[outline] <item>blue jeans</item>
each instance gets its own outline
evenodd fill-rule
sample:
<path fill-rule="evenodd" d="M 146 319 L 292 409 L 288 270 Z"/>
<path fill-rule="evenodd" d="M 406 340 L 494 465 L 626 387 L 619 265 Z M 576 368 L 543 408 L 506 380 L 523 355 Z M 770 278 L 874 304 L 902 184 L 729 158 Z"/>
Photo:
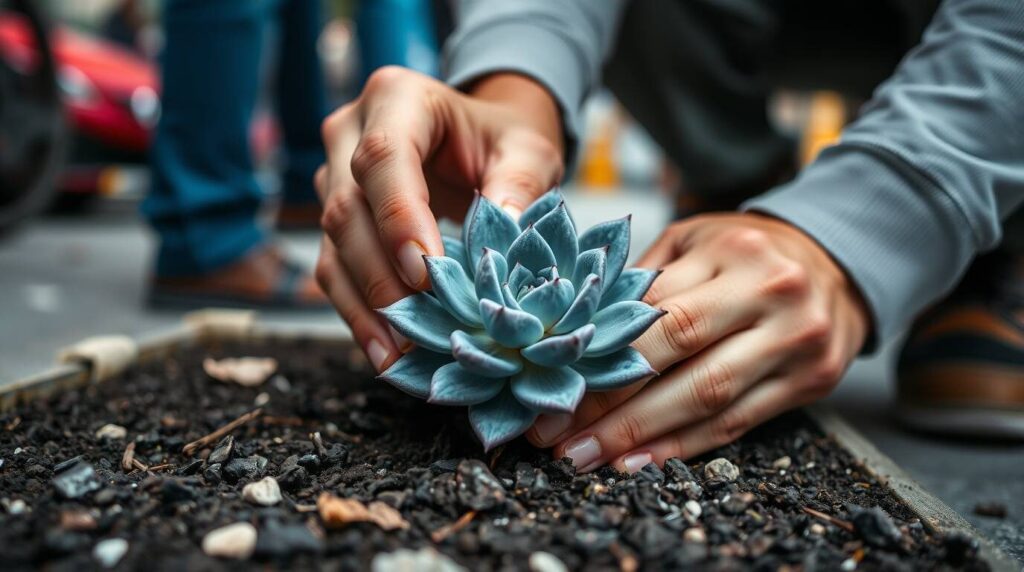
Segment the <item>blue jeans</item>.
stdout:
<path fill-rule="evenodd" d="M 262 49 L 271 25 L 278 24 L 280 38 L 276 90 L 277 111 L 282 125 L 287 166 L 283 174 L 283 199 L 291 204 L 317 201 L 312 184 L 313 171 L 325 160 L 318 127 L 328 109 L 315 43 L 321 28 L 320 0 L 167 0 L 164 12 L 166 43 L 162 58 L 163 112 L 151 153 L 153 186 L 141 209 L 160 237 L 155 272 L 160 276 L 198 275 L 232 263 L 266 240 L 267 231 L 258 224 L 256 216 L 264 196 L 255 179 L 249 145 L 249 126 L 259 91 Z"/>

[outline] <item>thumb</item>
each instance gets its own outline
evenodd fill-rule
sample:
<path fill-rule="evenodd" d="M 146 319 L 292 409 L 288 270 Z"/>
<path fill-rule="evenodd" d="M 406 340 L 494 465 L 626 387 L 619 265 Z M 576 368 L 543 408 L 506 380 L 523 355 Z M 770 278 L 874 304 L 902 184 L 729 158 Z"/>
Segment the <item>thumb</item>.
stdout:
<path fill-rule="evenodd" d="M 542 137 L 531 133 L 510 139 L 497 153 L 497 159 L 492 162 L 484 173 L 481 193 L 504 210 L 516 220 L 529 205 L 536 199 L 558 184 L 562 176 L 563 168 L 559 154 L 551 143 Z"/>

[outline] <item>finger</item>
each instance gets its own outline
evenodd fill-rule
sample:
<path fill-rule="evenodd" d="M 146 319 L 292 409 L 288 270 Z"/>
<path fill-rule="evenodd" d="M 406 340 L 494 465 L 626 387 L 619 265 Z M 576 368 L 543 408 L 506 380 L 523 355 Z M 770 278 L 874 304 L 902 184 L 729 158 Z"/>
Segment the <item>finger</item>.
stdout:
<path fill-rule="evenodd" d="M 378 236 L 369 207 L 359 189 L 350 189 L 338 192 L 335 202 L 343 217 L 347 222 L 334 237 L 334 245 L 345 272 L 357 289 L 366 305 L 374 309 L 385 307 L 412 293 L 402 280 L 388 261 Z"/>
<path fill-rule="evenodd" d="M 702 257 L 684 256 L 674 260 L 665 266 L 660 268 L 662 272 L 657 278 L 643 297 L 643 301 L 653 306 L 657 306 L 661 301 L 713 279 L 717 275 L 718 269 L 717 264 Z"/>
<path fill-rule="evenodd" d="M 557 456 L 569 456 L 581 471 L 591 470 L 622 454 L 667 432 L 712 416 L 727 408 L 739 396 L 774 369 L 782 358 L 768 350 L 771 344 L 763 330 L 747 330 L 712 348 L 693 362 L 682 365 L 671 372 L 654 380 L 633 397 L 556 447 Z"/>
<path fill-rule="evenodd" d="M 650 462 L 663 465 L 666 460 L 672 458 L 688 459 L 729 443 L 737 439 L 753 428 L 785 411 L 804 405 L 812 400 L 792 391 L 789 380 L 777 378 L 759 384 L 747 392 L 729 407 L 717 415 L 688 426 L 669 432 L 631 450 L 609 463 L 620 471 L 634 473 Z"/>
<path fill-rule="evenodd" d="M 385 327 L 371 309 L 365 305 L 355 288 L 345 275 L 337 259 L 337 253 L 333 244 L 325 236 L 321 242 L 321 252 L 316 268 L 316 278 L 333 305 L 352 330 L 353 335 L 374 367 L 379 372 L 383 371 L 399 358 L 401 353 Z"/>
<path fill-rule="evenodd" d="M 423 255 L 443 255 L 441 236 L 429 204 L 429 191 L 424 177 L 422 162 L 430 154 L 433 138 L 431 114 L 419 104 L 420 99 L 405 94 L 402 85 L 395 83 L 391 88 L 375 88 L 374 93 L 382 94 L 368 105 L 360 140 L 352 155 L 350 164 L 353 177 L 366 195 L 381 242 L 390 260 L 406 284 L 415 289 L 428 288 L 427 274 Z"/>
<path fill-rule="evenodd" d="M 525 208 L 537 198 L 558 184 L 563 172 L 560 154 L 550 141 L 540 135 L 523 131 L 525 132 L 505 135 L 499 148 L 495 150 L 496 159 L 486 168 L 482 180 L 481 193 L 508 213 L 513 219 L 517 220 Z"/>
<path fill-rule="evenodd" d="M 672 365 L 694 355 L 729 335 L 746 328 L 753 324 L 763 314 L 762 305 L 754 290 L 728 276 L 720 276 L 679 294 L 658 301 L 656 306 L 666 312 L 634 344 L 656 371 L 663 371 Z"/>
<path fill-rule="evenodd" d="M 688 223 L 676 223 L 665 231 L 659 237 L 637 261 L 636 266 L 651 269 L 661 268 L 685 255 L 690 249 L 691 242 L 690 233 L 685 230 L 689 228 Z"/>

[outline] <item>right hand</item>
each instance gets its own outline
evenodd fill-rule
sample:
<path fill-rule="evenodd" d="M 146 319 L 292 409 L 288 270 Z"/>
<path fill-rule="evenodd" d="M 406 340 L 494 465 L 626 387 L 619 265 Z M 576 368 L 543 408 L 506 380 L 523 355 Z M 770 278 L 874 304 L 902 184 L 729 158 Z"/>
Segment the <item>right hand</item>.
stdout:
<path fill-rule="evenodd" d="M 536 198 L 558 183 L 563 173 L 561 120 L 555 100 L 535 81 L 516 74 L 497 74 L 480 79 L 466 95 L 420 73 L 396 67 L 385 67 L 372 74 L 359 98 L 332 113 L 323 123 L 322 132 L 328 160 L 316 173 L 315 186 L 324 206 L 322 246 L 315 277 L 377 370 L 384 371 L 408 348 L 409 342 L 396 333 L 374 311 L 429 285 L 422 255 L 443 255 L 443 246 L 435 218 L 443 215 L 461 221 L 476 188 L 515 217 Z"/>

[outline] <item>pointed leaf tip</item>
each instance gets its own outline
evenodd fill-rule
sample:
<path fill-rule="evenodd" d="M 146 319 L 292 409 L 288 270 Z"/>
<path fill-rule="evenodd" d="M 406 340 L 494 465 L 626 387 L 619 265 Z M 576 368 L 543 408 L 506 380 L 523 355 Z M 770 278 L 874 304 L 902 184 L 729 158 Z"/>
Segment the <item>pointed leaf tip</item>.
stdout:
<path fill-rule="evenodd" d="M 506 383 L 501 392 L 493 398 L 487 401 L 470 407 L 469 414 L 469 419 L 475 433 L 484 446 L 486 452 L 499 445 L 508 442 L 527 431 L 533 425 L 538 413 L 521 404 L 514 396 Z"/>

